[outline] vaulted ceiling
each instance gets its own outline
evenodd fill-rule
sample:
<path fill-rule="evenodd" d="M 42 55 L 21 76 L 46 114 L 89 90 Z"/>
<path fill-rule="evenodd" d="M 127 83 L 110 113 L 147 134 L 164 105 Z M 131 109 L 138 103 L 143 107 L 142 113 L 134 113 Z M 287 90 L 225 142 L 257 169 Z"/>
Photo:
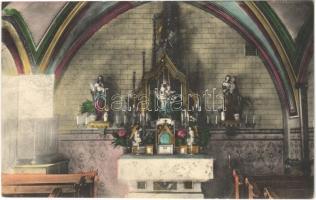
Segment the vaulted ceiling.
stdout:
<path fill-rule="evenodd" d="M 3 43 L 7 46 L 15 60 L 18 74 L 54 73 L 57 78 L 61 77 L 65 68 L 78 49 L 98 30 L 117 16 L 146 2 L 36 2 L 31 3 L 15 2 L 3 4 L 2 17 Z M 259 1 L 254 2 L 226 1 L 204 1 L 202 2 L 185 2 L 219 18 L 236 30 L 248 41 L 252 43 L 257 47 L 260 56 L 264 62 L 275 84 L 283 106 L 290 115 L 296 115 L 298 107 L 298 93 L 296 85 L 306 81 L 306 69 L 313 52 L 313 2 L 296 2 L 286 3 L 278 1 L 265 2 Z"/>

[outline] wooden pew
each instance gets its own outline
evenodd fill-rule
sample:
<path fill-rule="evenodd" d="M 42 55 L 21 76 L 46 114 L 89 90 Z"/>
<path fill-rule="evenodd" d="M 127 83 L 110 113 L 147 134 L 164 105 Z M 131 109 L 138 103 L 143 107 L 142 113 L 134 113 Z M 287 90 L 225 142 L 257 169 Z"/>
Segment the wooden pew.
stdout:
<path fill-rule="evenodd" d="M 49 195 L 48 197 L 51 198 L 60 197 L 62 193 L 62 189 L 60 188 L 55 188 Z"/>
<path fill-rule="evenodd" d="M 250 179 L 252 178 L 242 176 L 235 168 L 234 170 L 233 168 L 232 173 L 234 184 L 234 198 L 237 199 L 245 198 L 252 199 L 260 197 L 260 191 L 254 180 Z"/>
<path fill-rule="evenodd" d="M 233 179 L 234 183 L 234 198 L 236 199 L 240 199 L 240 178 L 238 174 L 237 170 L 233 169 L 232 172 Z"/>
<path fill-rule="evenodd" d="M 67 196 L 80 197 L 84 196 L 89 197 L 94 197 L 96 192 L 95 182 L 97 176 L 97 172 L 88 172 L 72 174 L 2 174 L 2 196 L 19 196 L 24 195 L 28 196 L 33 195 L 37 196 L 41 195 L 50 196 Z"/>
<path fill-rule="evenodd" d="M 265 199 L 279 199 L 278 195 L 277 195 L 272 191 L 270 187 L 265 187 L 264 190 L 263 194 Z"/>
<path fill-rule="evenodd" d="M 251 180 L 251 178 L 245 177 L 244 181 L 247 197 L 248 199 L 252 199 L 260 197 L 260 191 L 254 180 Z"/>

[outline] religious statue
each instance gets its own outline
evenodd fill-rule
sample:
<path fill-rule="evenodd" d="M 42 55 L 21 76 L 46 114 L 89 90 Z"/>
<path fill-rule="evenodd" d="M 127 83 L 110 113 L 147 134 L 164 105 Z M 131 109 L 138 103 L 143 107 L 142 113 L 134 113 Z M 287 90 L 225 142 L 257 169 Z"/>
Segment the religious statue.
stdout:
<path fill-rule="evenodd" d="M 232 76 L 228 75 L 227 74 L 223 83 L 222 82 L 222 86 L 224 101 L 224 107 L 223 111 L 225 112 L 225 119 L 228 120 L 234 120 L 234 115 L 238 114 L 239 116 L 240 108 L 240 95 L 237 86 L 236 82 L 236 78 Z"/>
<path fill-rule="evenodd" d="M 133 141 L 133 146 L 137 147 L 138 149 L 139 147 L 139 146 L 142 141 L 141 137 L 140 136 L 140 131 L 142 131 L 141 127 L 139 125 L 135 125 L 132 129 L 130 139 L 134 140 Z"/>
<path fill-rule="evenodd" d="M 105 88 L 105 86 L 104 79 L 102 75 L 99 75 L 95 83 L 94 84 L 90 84 L 90 87 L 91 93 L 93 97 L 94 106 L 96 111 L 96 121 L 107 121 L 108 119 L 108 115 L 106 111 L 106 92 L 107 88 Z"/>
<path fill-rule="evenodd" d="M 163 83 L 162 83 L 160 88 L 159 91 L 155 91 L 155 94 L 160 103 L 160 111 L 162 111 L 163 112 L 163 116 L 170 114 L 172 101 L 173 101 L 173 98 L 172 98 L 175 91 L 171 91 L 171 88 L 169 84 L 164 80 L 163 79 Z"/>

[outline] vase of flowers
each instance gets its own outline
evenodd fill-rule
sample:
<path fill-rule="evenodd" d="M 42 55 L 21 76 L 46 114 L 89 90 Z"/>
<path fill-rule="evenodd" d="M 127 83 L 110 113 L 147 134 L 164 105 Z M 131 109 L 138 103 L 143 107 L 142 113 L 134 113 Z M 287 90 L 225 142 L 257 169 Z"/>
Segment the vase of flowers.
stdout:
<path fill-rule="evenodd" d="M 186 141 L 187 133 L 186 129 L 182 128 L 180 129 L 176 132 L 176 144 L 177 148 L 176 149 L 177 153 L 184 154 L 188 153 L 187 152 L 186 147 Z"/>
<path fill-rule="evenodd" d="M 112 145 L 115 147 L 121 146 L 122 147 L 128 151 L 128 147 L 130 147 L 131 140 L 130 140 L 128 132 L 123 128 L 119 129 L 116 133 L 115 131 L 112 135 L 113 135 Z"/>

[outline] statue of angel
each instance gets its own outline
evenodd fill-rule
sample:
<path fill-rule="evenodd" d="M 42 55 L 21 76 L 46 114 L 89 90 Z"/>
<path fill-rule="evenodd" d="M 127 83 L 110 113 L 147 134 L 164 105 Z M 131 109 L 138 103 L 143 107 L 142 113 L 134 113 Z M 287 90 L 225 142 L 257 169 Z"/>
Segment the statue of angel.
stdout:
<path fill-rule="evenodd" d="M 142 130 L 140 126 L 139 125 L 135 125 L 132 129 L 130 139 L 132 139 L 132 143 L 134 147 L 135 145 L 138 149 L 142 140 L 140 136 L 140 133 Z"/>

